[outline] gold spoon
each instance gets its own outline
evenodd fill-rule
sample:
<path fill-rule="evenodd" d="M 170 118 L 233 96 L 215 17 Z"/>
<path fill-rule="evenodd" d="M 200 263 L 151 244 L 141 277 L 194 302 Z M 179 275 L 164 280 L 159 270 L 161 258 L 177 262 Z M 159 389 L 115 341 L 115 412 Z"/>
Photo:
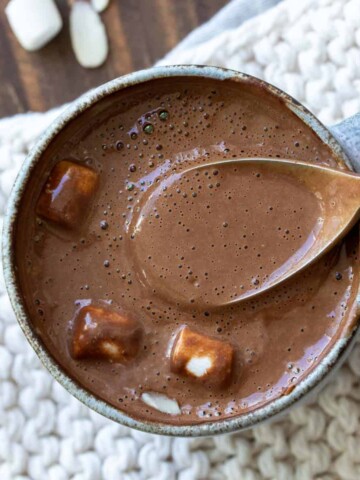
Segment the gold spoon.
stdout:
<path fill-rule="evenodd" d="M 319 227 L 314 240 L 308 249 L 302 252 L 302 256 L 292 258 L 273 273 L 269 275 L 267 279 L 257 286 L 245 291 L 223 305 L 229 305 L 261 294 L 282 283 L 306 268 L 317 260 L 327 252 L 347 234 L 360 217 L 360 175 L 350 172 L 304 162 L 285 159 L 263 158 L 240 158 L 199 165 L 187 169 L 181 173 L 229 165 L 240 166 L 244 164 L 271 167 L 271 171 L 275 173 L 290 175 L 294 177 L 315 195 L 322 207 L 321 216 L 318 220 Z"/>

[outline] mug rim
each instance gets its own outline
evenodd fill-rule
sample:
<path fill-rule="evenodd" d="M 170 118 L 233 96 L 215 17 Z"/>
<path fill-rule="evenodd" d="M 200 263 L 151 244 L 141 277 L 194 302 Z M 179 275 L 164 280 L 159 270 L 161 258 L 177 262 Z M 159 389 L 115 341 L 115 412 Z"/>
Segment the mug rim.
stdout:
<path fill-rule="evenodd" d="M 9 198 L 4 220 L 2 242 L 2 257 L 4 276 L 9 297 L 18 322 L 27 339 L 43 364 L 54 378 L 71 394 L 87 406 L 108 418 L 126 426 L 150 433 L 175 436 L 195 437 L 234 432 L 255 426 L 259 423 L 279 415 L 323 383 L 329 372 L 341 363 L 355 342 L 359 323 L 359 296 L 357 302 L 358 306 L 350 335 L 338 339 L 323 358 L 304 379 L 299 382 L 291 392 L 270 402 L 255 410 L 231 418 L 191 425 L 176 425 L 135 419 L 99 398 L 70 377 L 57 363 L 35 332 L 28 317 L 17 280 L 14 245 L 17 216 L 28 181 L 37 163 L 51 142 L 65 126 L 83 112 L 102 99 L 125 88 L 157 79 L 182 76 L 234 81 L 241 84 L 252 84 L 259 86 L 271 95 L 281 99 L 287 108 L 300 118 L 331 150 L 335 156 L 351 168 L 350 163 L 341 146 L 326 127 L 308 110 L 300 103 L 278 88 L 264 81 L 244 73 L 213 66 L 178 65 L 155 67 L 138 71 L 112 80 L 87 92 L 71 103 L 51 124 L 43 133 L 29 152 L 19 172 Z"/>

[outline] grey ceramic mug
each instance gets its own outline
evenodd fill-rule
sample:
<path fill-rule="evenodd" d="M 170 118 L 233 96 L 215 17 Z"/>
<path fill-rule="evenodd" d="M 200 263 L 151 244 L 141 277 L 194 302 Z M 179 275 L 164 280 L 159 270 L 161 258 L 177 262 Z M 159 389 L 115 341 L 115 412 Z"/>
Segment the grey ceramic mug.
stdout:
<path fill-rule="evenodd" d="M 237 417 L 194 425 L 177 426 L 136 420 L 98 398 L 75 382 L 64 372 L 50 355 L 33 329 L 29 320 L 16 277 L 14 257 L 14 231 L 23 193 L 36 164 L 54 137 L 71 121 L 87 109 L 108 95 L 131 86 L 159 78 L 169 77 L 190 76 L 234 81 L 239 84 L 250 83 L 260 85 L 270 95 L 282 99 L 288 109 L 300 118 L 324 143 L 328 145 L 339 162 L 360 167 L 360 114 L 355 116 L 328 130 L 307 110 L 299 103 L 280 90 L 262 81 L 238 72 L 207 66 L 172 66 L 154 68 L 133 73 L 114 80 L 88 92 L 72 103 L 67 110 L 58 117 L 42 135 L 27 157 L 17 178 L 10 197 L 4 223 L 2 252 L 5 279 L 10 299 L 18 321 L 29 342 L 47 369 L 69 392 L 89 407 L 109 418 L 127 426 L 151 433 L 182 436 L 199 436 L 233 432 L 254 426 L 261 422 L 271 419 L 287 410 L 311 392 L 316 391 L 344 359 L 354 343 L 359 324 L 360 308 L 360 295 L 358 299 L 357 320 L 349 337 L 339 339 L 323 359 L 316 366 L 308 376 L 298 384 L 292 392 L 254 411 Z"/>

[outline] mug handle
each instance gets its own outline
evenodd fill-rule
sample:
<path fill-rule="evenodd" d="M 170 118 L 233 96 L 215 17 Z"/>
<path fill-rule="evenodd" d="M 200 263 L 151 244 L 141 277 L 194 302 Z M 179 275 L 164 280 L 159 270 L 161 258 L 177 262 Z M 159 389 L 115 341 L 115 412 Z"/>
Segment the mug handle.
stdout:
<path fill-rule="evenodd" d="M 345 152 L 349 158 L 353 167 L 354 167 L 355 171 L 360 172 L 360 113 L 359 113 L 329 128 L 334 136 L 342 146 Z"/>

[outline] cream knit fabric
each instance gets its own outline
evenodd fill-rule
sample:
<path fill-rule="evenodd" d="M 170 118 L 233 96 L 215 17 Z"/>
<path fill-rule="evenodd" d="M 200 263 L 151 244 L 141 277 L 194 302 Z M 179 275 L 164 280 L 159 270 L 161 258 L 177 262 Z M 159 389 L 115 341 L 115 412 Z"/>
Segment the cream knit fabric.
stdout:
<path fill-rule="evenodd" d="M 159 437 L 134 431 L 111 422 L 86 408 L 59 386 L 42 366 L 28 345 L 14 318 L 0 273 L 0 480 L 134 480 L 147 479 L 168 480 L 225 479 L 258 480 L 262 479 L 285 480 L 360 480 L 360 343 L 356 346 L 349 359 L 333 380 L 312 403 L 293 409 L 290 414 L 275 422 L 241 433 L 213 438 L 189 439 Z M 331 124 L 360 110 L 360 0 L 287 0 L 273 9 L 235 29 L 227 30 L 196 47 L 176 53 L 176 59 L 170 54 L 162 63 L 204 63 L 229 67 L 253 74 L 279 86 L 307 105 L 324 123 Z M 1 216 L 13 181 L 26 153 L 39 134 L 60 111 L 56 110 L 43 114 L 28 114 L 0 122 L 0 212 Z"/>

